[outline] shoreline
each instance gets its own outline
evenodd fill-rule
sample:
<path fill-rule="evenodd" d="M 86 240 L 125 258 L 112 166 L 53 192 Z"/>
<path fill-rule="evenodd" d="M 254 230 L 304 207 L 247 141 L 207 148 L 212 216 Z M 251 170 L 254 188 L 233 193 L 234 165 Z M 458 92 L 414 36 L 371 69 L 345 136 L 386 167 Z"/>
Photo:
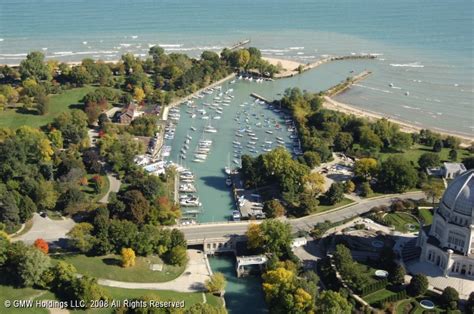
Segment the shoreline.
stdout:
<path fill-rule="evenodd" d="M 471 137 L 465 133 L 459 133 L 456 131 L 452 131 L 429 126 L 418 126 L 398 118 L 394 118 L 384 114 L 357 107 L 357 106 L 337 101 L 328 96 L 324 96 L 324 101 L 323 106 L 328 109 L 342 112 L 347 114 L 351 114 L 371 120 L 380 119 L 384 118 L 400 126 L 400 130 L 407 133 L 417 133 L 423 129 L 428 129 L 445 136 L 454 136 L 460 138 L 462 147 L 469 147 L 474 141 L 474 136 Z M 271 64 L 276 65 L 281 64 L 284 70 L 276 79 L 286 78 L 301 74 L 296 69 L 300 66 L 304 67 L 303 72 L 310 70 L 330 61 L 338 60 L 345 57 L 337 57 L 332 56 L 320 59 L 314 62 L 306 64 L 293 60 L 269 57 L 262 57 L 262 59 L 267 61 Z M 220 84 L 234 77 L 234 73 L 218 81 L 187 96 L 171 102 L 167 107 L 170 108 L 175 106 L 182 102 L 187 100 L 203 90 Z M 71 61 L 63 63 L 73 66 L 80 65 L 83 61 Z M 121 59 L 104 61 L 99 59 L 95 61 L 101 61 L 105 63 L 117 63 Z M 352 56 L 356 58 L 365 57 L 374 57 L 370 55 L 363 55 L 359 56 Z M 7 65 L 11 67 L 20 66 L 19 65 Z"/>
<path fill-rule="evenodd" d="M 385 115 L 381 113 L 371 111 L 366 109 L 362 109 L 350 104 L 340 102 L 335 100 L 328 96 L 324 96 L 323 107 L 330 110 L 338 111 L 343 113 L 350 114 L 360 117 L 366 118 L 372 121 L 375 120 L 384 118 L 391 122 L 398 124 L 400 126 L 400 130 L 407 133 L 417 133 L 423 129 L 428 129 L 432 131 L 440 134 L 444 136 L 453 136 L 459 138 L 463 147 L 469 147 L 474 140 L 474 139 L 464 134 L 459 134 L 452 131 L 425 126 L 417 126 L 405 121 Z"/>

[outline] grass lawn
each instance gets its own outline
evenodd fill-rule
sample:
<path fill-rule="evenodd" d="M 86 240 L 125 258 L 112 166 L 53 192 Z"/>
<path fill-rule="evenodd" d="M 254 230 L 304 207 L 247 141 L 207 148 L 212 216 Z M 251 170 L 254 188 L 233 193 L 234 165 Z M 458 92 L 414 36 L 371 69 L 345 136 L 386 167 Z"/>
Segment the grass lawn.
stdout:
<path fill-rule="evenodd" d="M 410 215 L 406 213 L 401 212 L 397 212 L 395 213 L 390 213 L 384 216 L 384 219 L 389 223 L 395 228 L 395 230 L 402 232 L 413 232 L 419 230 L 419 225 L 415 218 Z M 415 229 L 409 231 L 408 224 L 411 224 L 415 226 Z"/>
<path fill-rule="evenodd" d="M 384 299 L 392 295 L 395 295 L 396 293 L 387 289 L 380 289 L 363 297 L 363 299 L 367 302 L 372 305 L 373 304 L 380 300 Z"/>
<path fill-rule="evenodd" d="M 0 112 L 0 127 L 17 128 L 24 125 L 28 125 L 32 127 L 40 127 L 52 122 L 52 120 L 62 112 L 73 109 L 88 92 L 93 91 L 96 87 L 86 86 L 85 87 L 77 88 L 65 91 L 63 93 L 50 96 L 50 105 L 49 112 L 45 115 L 36 115 L 34 110 L 30 113 L 22 113 L 22 109 L 10 109 Z"/>
<path fill-rule="evenodd" d="M 347 198 L 344 198 L 342 201 L 333 205 L 318 205 L 317 208 L 317 210 L 312 214 L 317 213 L 324 212 L 329 210 L 347 205 L 348 205 L 355 202 Z"/>
<path fill-rule="evenodd" d="M 38 299 L 42 300 L 46 299 L 42 295 L 51 294 L 47 291 L 30 288 L 15 288 L 10 286 L 0 285 L 0 313 L 38 313 L 40 314 L 45 313 L 49 313 L 47 309 L 35 308 L 34 311 L 31 309 L 9 307 L 8 309 L 3 305 L 6 300 L 14 301 L 12 300 L 28 300 L 26 299 L 34 300 Z M 51 295 L 55 300 L 54 295 Z"/>
<path fill-rule="evenodd" d="M 112 300 L 128 300 L 137 299 L 142 297 L 170 301 L 179 301 L 184 300 L 185 308 L 188 308 L 197 303 L 203 303 L 203 294 L 199 292 L 193 293 L 186 293 L 164 290 L 159 291 L 157 290 L 128 289 L 108 287 L 103 287 L 109 294 Z M 92 309 L 75 311 L 72 313 L 99 313 L 104 314 L 109 313 L 113 313 L 113 308 L 106 308 L 104 309 Z M 206 294 L 207 303 L 215 306 L 222 305 L 220 298 L 207 293 Z"/>
<path fill-rule="evenodd" d="M 380 153 L 380 158 L 382 161 L 393 155 L 403 155 L 407 159 L 414 162 L 415 165 L 418 165 L 418 160 L 420 156 L 424 153 L 429 152 L 433 152 L 432 147 L 425 146 L 416 144 L 409 150 L 403 153 Z M 469 152 L 463 149 L 457 149 L 457 161 L 460 162 L 464 158 L 470 156 Z M 441 161 L 449 161 L 449 154 L 450 148 L 443 148 L 439 154 Z"/>
<path fill-rule="evenodd" d="M 425 225 L 432 225 L 433 215 L 429 209 L 425 208 L 422 209 L 419 209 L 419 215 L 422 219 L 423 220 Z"/>
<path fill-rule="evenodd" d="M 105 175 L 101 175 L 102 178 L 104 183 L 99 193 L 96 193 L 96 192 L 94 188 L 94 184 L 92 178 L 98 174 L 87 174 L 86 176 L 88 180 L 88 185 L 84 186 L 81 186 L 81 190 L 87 194 L 85 195 L 87 195 L 95 201 L 99 201 L 107 192 L 109 188 L 110 184 L 108 177 Z"/>
<path fill-rule="evenodd" d="M 149 269 L 150 263 L 162 263 L 158 257 L 137 257 L 135 266 L 128 268 L 122 268 L 120 265 L 120 256 L 116 255 L 109 255 L 97 257 L 90 257 L 83 255 L 61 255 L 54 258 L 61 259 L 75 266 L 79 274 L 92 276 L 98 278 L 106 279 L 129 282 L 164 282 L 172 280 L 182 274 L 185 268 L 184 266 L 173 266 L 164 264 L 162 271 L 153 271 Z"/>

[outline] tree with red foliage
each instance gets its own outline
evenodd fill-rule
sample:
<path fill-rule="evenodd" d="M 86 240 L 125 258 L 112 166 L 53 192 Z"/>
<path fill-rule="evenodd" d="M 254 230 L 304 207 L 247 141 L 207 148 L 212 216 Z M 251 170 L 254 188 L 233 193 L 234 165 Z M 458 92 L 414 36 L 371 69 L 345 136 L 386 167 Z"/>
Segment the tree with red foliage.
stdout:
<path fill-rule="evenodd" d="M 37 238 L 39 239 L 35 240 L 34 245 L 35 247 L 45 254 L 48 254 L 49 250 L 49 246 L 47 242 L 43 239 L 41 238 Z"/>

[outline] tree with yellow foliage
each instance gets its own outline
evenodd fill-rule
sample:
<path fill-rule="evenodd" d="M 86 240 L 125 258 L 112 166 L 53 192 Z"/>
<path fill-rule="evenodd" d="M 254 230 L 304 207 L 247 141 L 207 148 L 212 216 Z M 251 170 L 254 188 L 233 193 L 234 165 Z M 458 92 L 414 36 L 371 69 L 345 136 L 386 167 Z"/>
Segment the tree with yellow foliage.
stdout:
<path fill-rule="evenodd" d="M 226 282 L 225 278 L 223 274 L 219 272 L 217 272 L 212 275 L 211 275 L 210 279 L 206 280 L 205 285 L 206 288 L 208 292 L 216 294 L 217 293 L 221 294 L 225 289 L 226 283 Z"/>
<path fill-rule="evenodd" d="M 139 87 L 135 87 L 134 90 L 134 98 L 137 102 L 141 102 L 145 97 L 145 93 L 143 89 Z"/>
<path fill-rule="evenodd" d="M 264 243 L 264 239 L 262 231 L 259 224 L 251 223 L 248 227 L 248 229 L 246 233 L 246 235 L 248 239 L 248 245 L 247 243 L 248 248 L 253 249 L 261 248 Z"/>
<path fill-rule="evenodd" d="M 135 265 L 135 260 L 136 258 L 134 250 L 130 248 L 122 248 L 121 252 L 122 260 L 122 267 L 126 268 L 131 267 Z"/>

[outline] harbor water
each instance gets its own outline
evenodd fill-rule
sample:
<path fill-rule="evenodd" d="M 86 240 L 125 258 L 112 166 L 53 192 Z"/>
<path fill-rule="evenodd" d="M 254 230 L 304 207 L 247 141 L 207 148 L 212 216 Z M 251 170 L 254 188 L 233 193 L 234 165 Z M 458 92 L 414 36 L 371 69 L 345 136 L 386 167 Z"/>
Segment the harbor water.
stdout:
<path fill-rule="evenodd" d="M 253 276 L 237 278 L 234 265 L 235 259 L 233 256 L 227 255 L 221 255 L 208 258 L 213 272 L 220 272 L 224 274 L 227 282 L 226 291 L 224 296 L 227 310 L 230 314 L 239 313 L 256 314 L 263 313 L 267 313 L 266 305 L 264 300 L 264 296 L 261 284 L 261 278 Z"/>
<path fill-rule="evenodd" d="M 287 88 L 297 86 L 305 90 L 316 92 L 324 90 L 346 78 L 351 70 L 362 71 L 366 66 L 368 61 L 349 62 L 344 61 L 337 63 L 326 64 L 320 67 L 327 71 L 310 71 L 298 76 L 286 79 L 259 83 L 236 79 L 235 83 L 227 82 L 222 85 L 222 89 L 200 99 L 194 99 L 195 109 L 184 104 L 179 107 L 180 113 L 180 118 L 175 131 L 174 139 L 165 141 L 165 144 L 171 146 L 171 153 L 168 159 L 180 164 L 194 173 L 197 193 L 203 206 L 196 208 L 183 208 L 183 212 L 199 210 L 198 221 L 203 222 L 225 221 L 231 220 L 232 211 L 236 209 L 230 187 L 226 186 L 224 168 L 228 166 L 235 167 L 240 159 L 240 154 L 249 154 L 255 156 L 277 146 L 280 137 L 284 141 L 282 145 L 293 151 L 293 142 L 287 129 L 283 115 L 277 108 L 270 109 L 268 105 L 256 103 L 250 94 L 254 92 L 270 100 L 279 99 Z M 213 140 L 207 159 L 203 162 L 194 162 L 195 151 L 201 139 Z M 220 92 L 224 98 L 227 90 L 229 96 L 233 97 L 230 102 L 221 104 L 222 114 L 218 114 L 215 110 L 204 104 L 212 104 Z M 246 132 L 242 132 L 242 137 L 235 136 L 241 131 L 250 128 L 254 134 L 254 141 Z M 207 133 L 203 130 L 210 125 L 216 129 L 218 133 Z M 181 159 L 186 144 L 188 148 L 185 153 L 186 159 Z M 240 144 L 241 148 L 237 148 L 236 141 Z M 214 119 L 217 115 L 221 119 Z M 206 113 L 202 114 L 204 109 Z"/>

